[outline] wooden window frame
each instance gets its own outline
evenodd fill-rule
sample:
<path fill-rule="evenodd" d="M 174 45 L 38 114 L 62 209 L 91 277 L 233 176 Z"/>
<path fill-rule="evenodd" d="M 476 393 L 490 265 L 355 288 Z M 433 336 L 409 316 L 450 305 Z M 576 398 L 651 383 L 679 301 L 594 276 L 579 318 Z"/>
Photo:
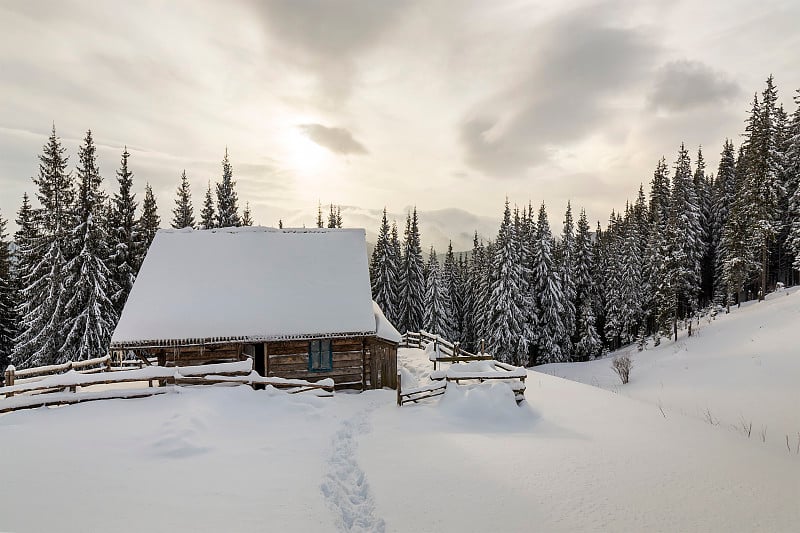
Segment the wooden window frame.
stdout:
<path fill-rule="evenodd" d="M 332 339 L 318 339 L 316 340 L 309 341 L 308 350 L 308 368 L 309 372 L 329 372 L 333 370 L 333 350 Z M 319 366 L 315 368 L 314 363 L 314 352 L 319 353 Z M 327 343 L 327 350 L 325 350 L 325 343 Z M 327 362 L 327 366 L 323 364 Z"/>

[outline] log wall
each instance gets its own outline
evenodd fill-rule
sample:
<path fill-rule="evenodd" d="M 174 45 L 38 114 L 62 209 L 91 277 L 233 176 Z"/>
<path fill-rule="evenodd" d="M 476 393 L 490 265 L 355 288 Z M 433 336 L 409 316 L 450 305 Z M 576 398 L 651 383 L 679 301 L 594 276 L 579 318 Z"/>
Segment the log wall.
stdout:
<path fill-rule="evenodd" d="M 397 346 L 374 337 L 332 338 L 332 371 L 309 371 L 309 340 L 268 342 L 264 345 L 264 364 L 264 372 L 267 377 L 277 377 L 315 381 L 325 378 L 332 378 L 337 389 L 344 388 L 368 389 L 386 387 L 396 388 L 397 355 Z M 148 355 L 157 357 L 159 365 L 174 366 L 184 366 L 242 360 L 246 358 L 244 344 L 230 344 L 211 347 L 189 347 L 154 349 L 148 350 Z M 260 365 L 256 362 L 253 367 L 260 370 Z"/>

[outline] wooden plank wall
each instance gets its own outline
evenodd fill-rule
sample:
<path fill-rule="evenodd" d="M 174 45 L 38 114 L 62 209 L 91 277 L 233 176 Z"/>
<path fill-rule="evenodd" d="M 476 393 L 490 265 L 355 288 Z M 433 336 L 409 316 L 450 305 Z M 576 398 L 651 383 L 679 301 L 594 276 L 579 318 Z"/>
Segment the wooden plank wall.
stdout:
<path fill-rule="evenodd" d="M 272 342 L 265 343 L 265 372 L 267 376 L 314 381 L 325 378 L 333 378 L 337 388 L 348 388 L 365 389 L 387 387 L 396 388 L 397 358 L 397 345 L 379 340 L 378 338 L 332 338 L 333 358 L 331 372 L 313 372 L 308 370 L 308 340 Z M 211 347 L 186 347 L 149 350 L 150 355 L 158 357 L 159 364 L 173 366 L 177 361 L 180 366 L 198 365 L 213 362 L 236 361 L 244 359 L 242 344 L 231 344 Z"/>
<path fill-rule="evenodd" d="M 299 341 L 271 342 L 267 344 L 268 362 L 268 375 L 293 379 L 303 379 L 311 381 L 330 377 L 334 379 L 337 388 L 363 388 L 364 382 L 364 359 L 368 368 L 370 356 L 368 351 L 362 353 L 362 338 L 338 338 L 332 340 L 333 357 L 332 362 L 332 370 L 328 372 L 308 371 L 308 354 L 309 340 Z M 368 381 L 367 388 L 371 387 Z"/>

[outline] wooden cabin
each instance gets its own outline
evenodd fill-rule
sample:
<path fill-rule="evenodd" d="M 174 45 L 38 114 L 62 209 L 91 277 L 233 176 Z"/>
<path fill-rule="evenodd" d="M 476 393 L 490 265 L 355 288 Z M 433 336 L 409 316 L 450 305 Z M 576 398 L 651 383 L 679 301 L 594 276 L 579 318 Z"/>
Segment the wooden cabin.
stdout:
<path fill-rule="evenodd" d="M 372 300 L 364 229 L 279 229 L 260 227 L 201 230 L 160 230 L 151 245 L 124 308 L 111 340 L 111 348 L 168 367 L 252 359 L 255 369 L 260 375 L 313 380 L 332 377 L 337 388 L 396 388 L 397 348 L 401 337 Z"/>

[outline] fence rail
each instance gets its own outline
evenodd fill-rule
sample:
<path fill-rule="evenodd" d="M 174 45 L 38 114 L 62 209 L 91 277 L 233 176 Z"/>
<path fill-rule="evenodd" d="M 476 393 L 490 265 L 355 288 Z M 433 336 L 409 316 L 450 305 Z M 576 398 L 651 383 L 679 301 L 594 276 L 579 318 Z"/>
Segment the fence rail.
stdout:
<path fill-rule="evenodd" d="M 492 360 L 493 356 L 484 352 L 484 343 L 482 339 L 480 342 L 480 351 L 476 354 L 465 350 L 461 348 L 458 342 L 453 343 L 442 337 L 423 330 L 419 332 L 406 332 L 400 344 L 406 347 L 426 348 L 430 343 L 434 343 L 434 350 L 430 357 L 436 371 L 437 363 L 448 362 L 452 363 L 485 360 Z"/>
<path fill-rule="evenodd" d="M 406 332 L 402 337 L 401 346 L 424 349 L 433 343 L 434 347 L 428 358 L 433 362 L 434 370 L 430 376 L 431 384 L 403 391 L 401 385 L 400 374 L 398 374 L 397 402 L 399 407 L 408 402 L 414 402 L 444 394 L 448 382 L 460 383 L 464 381 L 502 381 L 508 384 L 514 393 L 517 403 L 524 400 L 526 372 L 524 368 L 493 360 L 493 356 L 485 352 L 483 339 L 480 342 L 478 354 L 462 350 L 458 342 L 453 343 L 442 337 L 422 330 L 418 332 Z M 447 369 L 437 370 L 437 363 L 465 363 L 473 361 L 489 361 L 492 368 L 470 371 L 459 365 L 454 365 Z"/>
<path fill-rule="evenodd" d="M 6 372 L 6 385 L 0 388 L 0 413 L 35 407 L 70 404 L 107 399 L 139 398 L 168 392 L 167 385 L 182 386 L 221 385 L 249 385 L 256 389 L 263 389 L 268 385 L 292 394 L 296 393 L 309 392 L 319 396 L 332 396 L 334 391 L 334 381 L 328 377 L 315 383 L 304 380 L 262 376 L 253 370 L 252 360 L 235 362 L 183 367 L 146 366 L 138 368 L 111 367 L 109 356 L 92 360 L 28 369 L 18 372 L 11 365 Z M 121 389 L 101 391 L 84 391 L 90 387 L 101 385 L 128 384 L 148 382 L 149 387 L 144 389 Z M 28 377 L 24 379 L 16 379 L 20 375 Z M 155 381 L 160 387 L 152 387 Z"/>
<path fill-rule="evenodd" d="M 443 395 L 448 384 L 444 381 L 434 382 L 425 386 L 410 389 L 402 391 L 401 373 L 397 374 L 397 403 L 399 407 L 405 403 L 412 402 L 416 403 L 417 401 Z"/>

